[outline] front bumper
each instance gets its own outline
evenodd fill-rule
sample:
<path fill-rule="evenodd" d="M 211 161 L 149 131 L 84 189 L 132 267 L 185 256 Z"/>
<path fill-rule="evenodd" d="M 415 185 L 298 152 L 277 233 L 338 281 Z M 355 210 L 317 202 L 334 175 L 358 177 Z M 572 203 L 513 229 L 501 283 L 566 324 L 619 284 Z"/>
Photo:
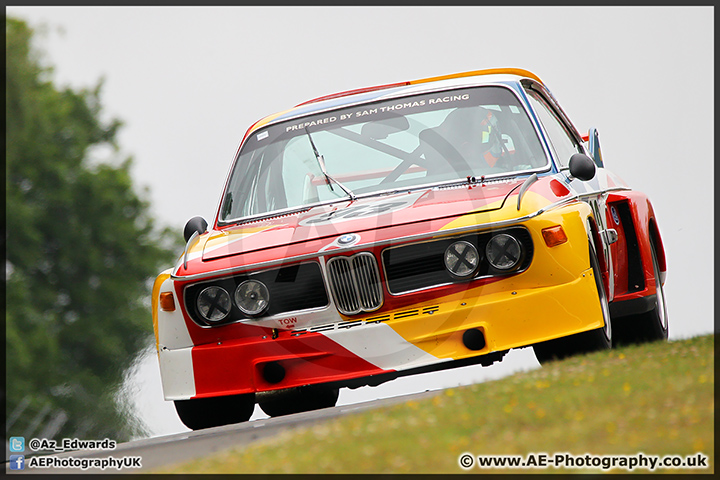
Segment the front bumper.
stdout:
<path fill-rule="evenodd" d="M 328 311 L 318 313 L 322 318 L 322 329 L 271 329 L 248 325 L 242 335 L 226 338 L 222 336 L 223 327 L 209 330 L 216 335 L 210 342 L 207 329 L 202 344 L 193 341 L 187 331 L 191 321 L 183 317 L 178 308 L 175 312 L 163 312 L 154 305 L 155 323 L 164 394 L 167 400 L 174 400 L 268 391 L 306 385 L 332 382 L 339 386 L 355 384 L 366 377 L 381 378 L 389 374 L 426 368 L 442 368 L 453 362 L 467 360 L 589 330 L 602 327 L 603 321 L 593 272 L 589 267 L 587 235 L 584 218 L 588 214 L 582 206 L 558 210 L 527 221 L 523 225 L 530 231 L 535 248 L 532 264 L 523 273 L 488 282 L 469 282 L 461 288 L 440 287 L 398 296 L 379 311 L 350 317 L 340 316 L 331 304 Z M 543 244 L 541 229 L 562 224 L 569 238 L 567 243 L 550 248 Z M 478 329 L 484 334 L 485 344 L 482 349 L 472 350 L 465 346 L 462 336 L 469 329 Z M 174 292 L 174 281 L 167 274 L 157 279 L 154 296 L 163 291 Z M 266 375 L 268 365 L 281 366 L 284 374 L 279 381 Z"/>

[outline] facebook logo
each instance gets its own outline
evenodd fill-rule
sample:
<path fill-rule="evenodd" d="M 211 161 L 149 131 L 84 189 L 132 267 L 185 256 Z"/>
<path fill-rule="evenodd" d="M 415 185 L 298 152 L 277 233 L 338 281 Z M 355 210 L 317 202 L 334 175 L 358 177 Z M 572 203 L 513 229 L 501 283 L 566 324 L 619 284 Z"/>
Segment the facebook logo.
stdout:
<path fill-rule="evenodd" d="M 24 470 L 25 464 L 24 455 L 10 455 L 10 460 L 9 462 L 11 471 L 12 470 Z"/>
<path fill-rule="evenodd" d="M 10 437 L 9 444 L 9 450 L 12 452 L 24 452 L 25 446 L 25 441 L 24 437 Z"/>

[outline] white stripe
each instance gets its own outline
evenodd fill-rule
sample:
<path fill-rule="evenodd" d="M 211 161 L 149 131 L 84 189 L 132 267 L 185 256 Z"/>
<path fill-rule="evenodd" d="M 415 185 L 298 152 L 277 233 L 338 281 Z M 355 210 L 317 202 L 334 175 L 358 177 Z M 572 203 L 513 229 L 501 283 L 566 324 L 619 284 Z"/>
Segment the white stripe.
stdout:
<path fill-rule="evenodd" d="M 188 347 L 193 345 L 192 341 L 180 308 L 179 300 L 175 298 L 175 312 L 164 312 L 158 304 L 158 342 L 161 348 L 164 346 L 168 348 L 173 349 Z M 167 292 L 172 292 L 174 297 L 178 294 L 174 291 L 173 279 L 169 278 L 160 286 L 160 293 Z"/>
<path fill-rule="evenodd" d="M 161 349 L 159 355 L 162 386 L 165 400 L 178 400 L 187 399 L 195 396 L 196 392 L 192 359 L 192 348 L 186 348 L 174 350 Z"/>
<path fill-rule="evenodd" d="M 384 370 L 400 370 L 445 361 L 431 355 L 407 341 L 389 326 L 383 323 L 372 325 L 366 325 L 360 328 L 341 329 L 324 333 L 327 337 L 361 358 Z"/>
<path fill-rule="evenodd" d="M 193 344 L 179 305 L 178 299 L 175 297 L 175 312 L 165 312 L 158 307 L 158 336 L 159 350 L 158 354 L 163 392 L 166 400 L 188 399 L 196 394 L 192 358 L 192 348 Z M 169 278 L 160 286 L 160 292 L 171 292 L 175 295 L 173 279 Z"/>

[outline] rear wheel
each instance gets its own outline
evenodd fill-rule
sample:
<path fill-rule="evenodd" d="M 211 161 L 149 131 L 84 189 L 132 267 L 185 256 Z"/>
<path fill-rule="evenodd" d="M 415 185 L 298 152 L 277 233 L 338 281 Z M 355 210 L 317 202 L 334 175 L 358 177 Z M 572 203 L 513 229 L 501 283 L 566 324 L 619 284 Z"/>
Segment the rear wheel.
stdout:
<path fill-rule="evenodd" d="M 608 301 L 596 251 L 591 240 L 589 240 L 589 252 L 590 262 L 598 293 L 604 324 L 602 328 L 576 334 L 532 345 L 538 361 L 542 364 L 580 354 L 612 348 L 612 340 L 613 336 Z"/>
<path fill-rule="evenodd" d="M 196 430 L 243 422 L 249 420 L 253 412 L 255 403 L 255 393 L 226 396 L 173 401 L 179 417 L 183 424 L 192 430 Z"/>
<path fill-rule="evenodd" d="M 275 392 L 270 392 L 258 395 L 258 404 L 263 411 L 269 416 L 274 417 L 335 406 L 339 395 L 339 389 L 334 389 L 321 385 L 311 385 Z"/>
<path fill-rule="evenodd" d="M 657 248 L 653 239 L 651 237 L 651 260 L 653 265 L 656 290 L 654 308 L 647 312 L 632 316 L 622 317 L 616 321 L 617 340 L 619 344 L 634 344 L 663 340 L 667 340 L 668 336 L 668 319 L 659 263 L 657 259 Z"/>

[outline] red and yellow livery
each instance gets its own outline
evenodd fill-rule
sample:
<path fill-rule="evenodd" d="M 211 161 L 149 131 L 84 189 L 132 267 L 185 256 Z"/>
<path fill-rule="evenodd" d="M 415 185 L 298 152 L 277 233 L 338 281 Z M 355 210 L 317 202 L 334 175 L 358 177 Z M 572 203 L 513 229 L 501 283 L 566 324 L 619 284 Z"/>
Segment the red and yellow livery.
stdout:
<path fill-rule="evenodd" d="M 271 416 L 335 405 L 339 388 L 378 384 L 405 375 L 472 364 L 492 365 L 510 349 L 532 346 L 541 363 L 577 353 L 612 347 L 613 343 L 667 339 L 667 318 L 662 287 L 667 264 L 651 201 L 605 169 L 595 130 L 583 139 L 540 79 L 523 69 L 493 69 L 363 89 L 323 97 L 258 121 L 248 130 L 239 149 L 216 216 L 209 227 L 203 219 L 191 219 L 185 230 L 187 245 L 175 266 L 159 275 L 153 289 L 153 318 L 165 398 L 174 401 L 182 421 L 192 430 L 247 420 L 256 402 Z"/>

